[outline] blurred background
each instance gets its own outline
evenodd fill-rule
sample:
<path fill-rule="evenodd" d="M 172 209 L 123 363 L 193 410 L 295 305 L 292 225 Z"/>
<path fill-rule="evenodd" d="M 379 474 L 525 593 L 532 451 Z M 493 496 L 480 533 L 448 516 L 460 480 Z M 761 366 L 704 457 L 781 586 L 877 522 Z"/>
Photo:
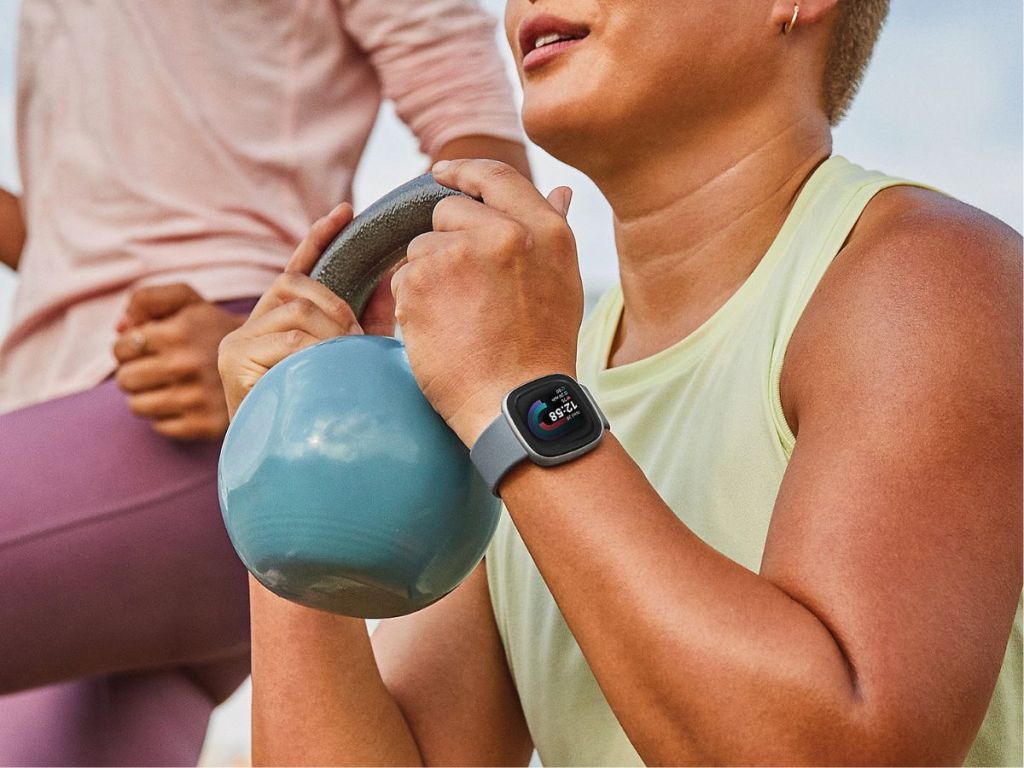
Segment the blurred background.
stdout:
<path fill-rule="evenodd" d="M 983 0 L 971 4 L 913 0 L 896 0 L 859 97 L 847 119 L 836 132 L 835 151 L 862 165 L 931 184 L 1022 229 L 1022 3 L 1018 0 Z M 609 208 L 595 187 L 577 172 L 531 146 L 530 157 L 538 186 L 544 191 L 565 183 L 576 191 L 570 221 L 577 239 L 588 304 L 618 279 Z M 384 193 L 425 169 L 427 160 L 417 152 L 415 141 L 387 104 L 381 112 L 355 180 L 354 203 L 357 211 Z M 14 143 L 15 72 L 18 0 L 0 0 L 0 187 L 20 190 Z M 248 688 L 244 687 L 215 713 L 202 762 L 211 765 L 238 765 L 248 762 Z M 17 276 L 0 265 L 0 339 L 6 330 Z M 481 0 L 485 8 L 500 17 L 503 0 Z M 497 32 L 501 51 L 506 49 L 500 26 Z M 510 77 L 515 78 L 511 59 L 506 55 Z"/>

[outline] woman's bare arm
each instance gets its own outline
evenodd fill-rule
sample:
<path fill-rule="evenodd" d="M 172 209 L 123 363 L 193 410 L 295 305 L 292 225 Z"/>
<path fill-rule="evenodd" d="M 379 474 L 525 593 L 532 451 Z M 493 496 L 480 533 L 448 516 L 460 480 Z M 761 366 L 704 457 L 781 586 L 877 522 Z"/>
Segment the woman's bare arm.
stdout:
<path fill-rule="evenodd" d="M 26 236 L 26 231 L 20 205 L 19 198 L 4 189 L 0 189 L 0 263 L 4 264 L 13 270 L 17 270 Z"/>
<path fill-rule="evenodd" d="M 439 603 L 411 616 L 384 621 L 370 641 L 364 621 L 336 616 L 287 603 L 254 583 L 251 590 L 253 645 L 253 758 L 256 765 L 473 765 L 526 765 L 532 747 L 491 612 L 484 569 L 482 564 L 466 582 Z"/>
<path fill-rule="evenodd" d="M 485 158 L 501 161 L 513 167 L 527 178 L 531 178 L 530 170 L 524 144 L 484 135 L 471 135 L 454 139 L 444 144 L 432 159 L 432 162 L 465 158 Z"/>
<path fill-rule="evenodd" d="M 286 602 L 251 580 L 252 675 L 253 683 L 252 724 L 253 765 L 419 765 L 421 758 L 413 736 L 393 698 L 388 694 L 375 664 L 364 621 L 324 613 Z"/>

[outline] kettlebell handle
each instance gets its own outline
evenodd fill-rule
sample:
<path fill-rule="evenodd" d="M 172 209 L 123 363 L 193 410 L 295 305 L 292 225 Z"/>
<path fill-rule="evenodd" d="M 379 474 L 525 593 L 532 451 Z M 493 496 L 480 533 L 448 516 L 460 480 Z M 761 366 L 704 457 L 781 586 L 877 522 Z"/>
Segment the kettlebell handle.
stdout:
<path fill-rule="evenodd" d="M 355 218 L 325 249 L 311 272 L 312 277 L 329 288 L 348 303 L 357 317 L 361 315 L 375 287 L 383 275 L 404 257 L 409 243 L 417 236 L 432 230 L 432 216 L 435 205 L 446 197 L 465 194 L 437 183 L 428 172 L 396 188 L 372 204 Z"/>

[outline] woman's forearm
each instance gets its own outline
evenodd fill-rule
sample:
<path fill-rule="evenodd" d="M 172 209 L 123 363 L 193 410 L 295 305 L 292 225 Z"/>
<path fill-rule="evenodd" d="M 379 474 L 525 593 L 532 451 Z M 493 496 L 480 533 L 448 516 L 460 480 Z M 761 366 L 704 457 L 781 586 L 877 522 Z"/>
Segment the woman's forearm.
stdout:
<path fill-rule="evenodd" d="M 811 612 L 768 581 L 711 549 L 678 520 L 618 443 L 610 436 L 595 453 L 559 468 L 542 469 L 525 464 L 503 483 L 502 495 L 521 534 L 625 731 L 647 764 L 787 762 L 828 762 L 829 749 L 841 755 L 853 737 L 860 704 L 843 654 L 826 628 Z"/>
<path fill-rule="evenodd" d="M 418 765 L 422 761 L 415 740 L 399 708 L 381 680 L 364 621 L 313 610 L 287 602 L 250 579 L 253 695 L 253 760 L 255 765 Z"/>
<path fill-rule="evenodd" d="M 0 262 L 14 270 L 17 270 L 26 235 L 26 230 L 18 198 L 5 190 L 0 189 Z"/>
<path fill-rule="evenodd" d="M 520 143 L 483 135 L 471 135 L 453 139 L 440 148 L 432 158 L 432 162 L 464 158 L 478 158 L 496 160 L 508 164 L 528 178 L 531 178 L 529 165 L 524 145 Z"/>

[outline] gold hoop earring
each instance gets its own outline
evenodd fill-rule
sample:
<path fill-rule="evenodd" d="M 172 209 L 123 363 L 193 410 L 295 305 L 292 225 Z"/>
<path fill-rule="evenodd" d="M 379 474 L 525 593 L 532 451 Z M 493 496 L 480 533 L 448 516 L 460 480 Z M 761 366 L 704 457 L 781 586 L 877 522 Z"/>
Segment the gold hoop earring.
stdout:
<path fill-rule="evenodd" d="M 783 24 L 782 29 L 782 34 L 787 35 L 795 26 L 799 12 L 799 4 L 795 2 L 792 16 L 789 22 Z"/>

